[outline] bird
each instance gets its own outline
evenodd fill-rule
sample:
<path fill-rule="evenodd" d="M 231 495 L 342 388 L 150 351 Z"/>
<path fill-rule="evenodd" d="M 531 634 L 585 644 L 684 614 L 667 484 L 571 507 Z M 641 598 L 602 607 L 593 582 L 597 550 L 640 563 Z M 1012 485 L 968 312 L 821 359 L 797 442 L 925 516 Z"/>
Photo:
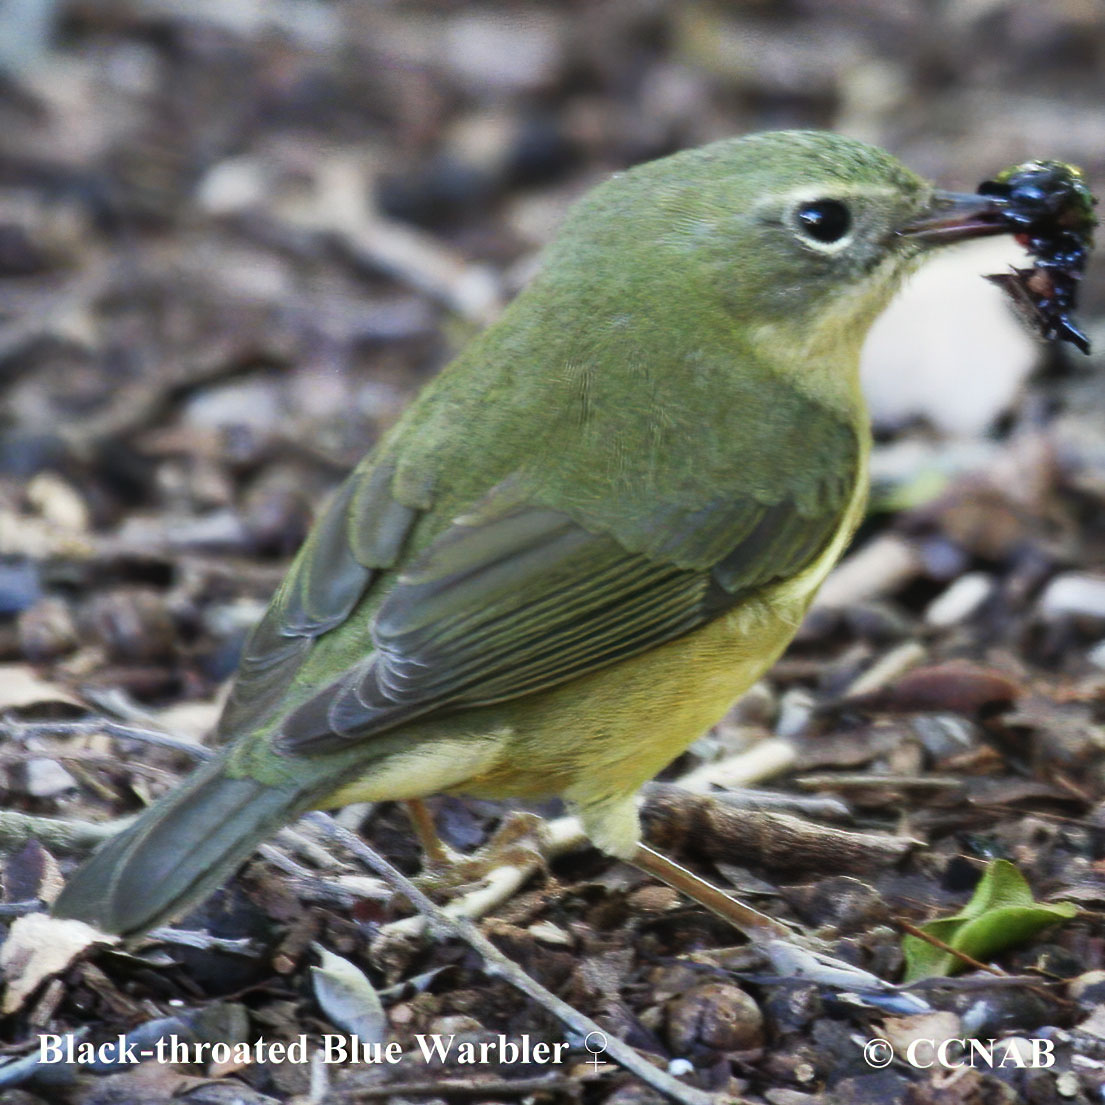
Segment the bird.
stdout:
<path fill-rule="evenodd" d="M 263 840 L 306 811 L 372 800 L 416 800 L 443 792 L 495 799 L 562 796 L 598 849 L 650 871 L 721 912 L 776 933 L 779 926 L 691 874 L 641 840 L 639 789 L 718 719 L 780 656 L 865 513 L 870 432 L 857 371 L 864 336 L 908 274 L 945 243 L 1003 231 L 997 197 L 943 192 L 878 147 L 824 131 L 775 131 L 724 139 L 617 172 L 575 203 L 529 285 L 431 381 L 330 498 L 251 636 L 215 732 L 219 752 L 95 852 L 68 880 L 52 913 L 132 937 L 181 915 L 226 880 Z"/>

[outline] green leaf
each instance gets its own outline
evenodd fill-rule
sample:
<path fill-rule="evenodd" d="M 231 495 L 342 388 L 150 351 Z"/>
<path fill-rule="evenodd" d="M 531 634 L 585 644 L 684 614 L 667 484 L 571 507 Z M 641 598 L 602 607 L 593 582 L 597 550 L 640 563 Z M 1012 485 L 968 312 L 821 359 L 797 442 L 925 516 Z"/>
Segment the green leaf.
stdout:
<path fill-rule="evenodd" d="M 922 930 L 959 952 L 976 960 L 985 961 L 997 953 L 1030 939 L 1043 929 L 1057 922 L 1073 918 L 1078 908 L 1071 902 L 1043 903 L 1035 901 L 1028 883 L 1013 864 L 1004 860 L 995 860 L 987 868 L 968 904 L 957 914 L 922 925 Z M 915 936 L 906 935 L 902 945 L 906 961 L 905 982 L 912 982 L 922 978 L 946 976 L 963 969 L 964 961 Z"/>

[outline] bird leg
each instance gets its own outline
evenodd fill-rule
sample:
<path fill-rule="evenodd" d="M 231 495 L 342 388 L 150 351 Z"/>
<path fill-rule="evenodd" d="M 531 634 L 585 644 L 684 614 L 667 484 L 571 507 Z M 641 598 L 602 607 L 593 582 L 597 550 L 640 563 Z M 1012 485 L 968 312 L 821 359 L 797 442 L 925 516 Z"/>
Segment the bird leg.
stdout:
<path fill-rule="evenodd" d="M 530 874 L 546 866 L 545 851 L 546 823 L 535 815 L 517 812 L 508 814 L 490 840 L 471 854 L 458 853 L 443 842 L 437 834 L 432 815 L 421 799 L 408 799 L 405 806 L 424 853 L 424 872 L 420 880 L 440 889 L 454 889 L 484 880 L 490 875 L 503 869 L 515 869 Z"/>
<path fill-rule="evenodd" d="M 437 832 L 431 813 L 423 800 L 418 798 L 406 799 L 404 804 L 413 828 L 422 848 L 425 866 L 443 871 L 455 865 L 463 858 L 443 842 Z"/>
<path fill-rule="evenodd" d="M 690 898 L 734 926 L 753 943 L 763 943 L 770 940 L 794 940 L 796 935 L 791 928 L 732 897 L 684 867 L 643 843 L 639 843 L 631 861 L 634 865 Z"/>
<path fill-rule="evenodd" d="M 539 828 L 542 823 L 530 815 L 510 815 L 487 844 L 471 855 L 463 855 L 448 847 L 438 836 L 431 812 L 421 799 L 408 799 L 404 804 L 424 853 L 425 876 L 431 884 L 441 887 L 457 887 L 480 880 L 496 869 L 520 867 L 533 870 L 542 865 L 543 851 Z M 774 939 L 793 939 L 795 934 L 789 927 L 732 897 L 696 874 L 643 843 L 639 843 L 631 861 L 635 866 L 670 886 L 730 923 L 752 942 Z"/>

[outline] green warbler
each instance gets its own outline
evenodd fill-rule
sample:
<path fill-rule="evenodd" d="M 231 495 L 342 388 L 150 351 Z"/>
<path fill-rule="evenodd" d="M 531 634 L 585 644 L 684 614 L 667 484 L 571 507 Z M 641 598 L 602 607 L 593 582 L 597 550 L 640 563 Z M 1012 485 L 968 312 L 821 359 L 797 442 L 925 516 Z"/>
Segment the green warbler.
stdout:
<path fill-rule="evenodd" d="M 435 379 L 331 498 L 248 643 L 218 730 L 222 751 L 95 853 L 70 879 L 53 911 L 115 933 L 136 934 L 182 912 L 217 885 L 269 835 L 304 811 L 364 800 L 409 799 L 445 792 L 491 797 L 560 795 L 577 810 L 591 839 L 611 855 L 642 862 L 636 791 L 723 713 L 779 657 L 864 513 L 869 430 L 857 377 L 859 350 L 869 327 L 906 275 L 939 243 L 1007 230 L 994 216 L 995 197 L 942 194 L 880 149 L 833 134 L 797 131 L 755 134 L 676 154 L 613 176 L 576 204 L 532 284 Z"/>

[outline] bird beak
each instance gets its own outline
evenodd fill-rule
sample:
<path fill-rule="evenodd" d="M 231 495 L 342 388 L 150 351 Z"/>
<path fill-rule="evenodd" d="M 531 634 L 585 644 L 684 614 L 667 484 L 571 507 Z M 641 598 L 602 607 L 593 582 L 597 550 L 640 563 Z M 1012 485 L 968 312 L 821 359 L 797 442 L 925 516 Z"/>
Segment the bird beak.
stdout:
<path fill-rule="evenodd" d="M 898 234 L 926 243 L 941 244 L 1009 232 L 1009 226 L 1004 217 L 1005 201 L 1002 197 L 965 193 L 955 193 L 936 190 L 928 208 L 899 229 Z"/>

